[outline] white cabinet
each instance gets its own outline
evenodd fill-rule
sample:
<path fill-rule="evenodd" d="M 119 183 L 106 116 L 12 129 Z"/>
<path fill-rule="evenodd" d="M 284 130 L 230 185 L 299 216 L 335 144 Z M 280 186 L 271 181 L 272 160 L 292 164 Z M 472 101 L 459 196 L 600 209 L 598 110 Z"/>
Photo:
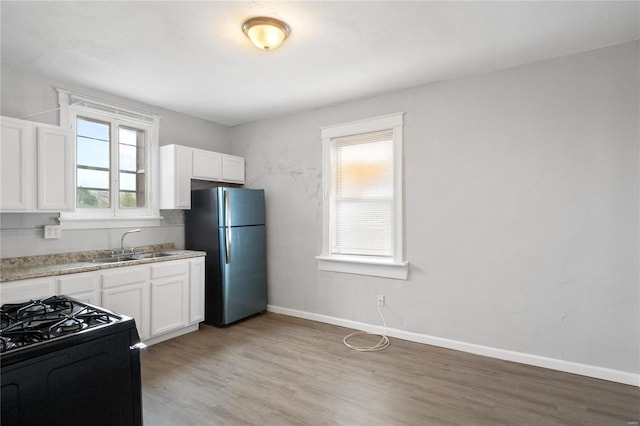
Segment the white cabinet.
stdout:
<path fill-rule="evenodd" d="M 180 261 L 164 262 L 151 265 L 151 335 L 155 336 L 187 326 L 189 319 L 189 261 Z"/>
<path fill-rule="evenodd" d="M 38 126 L 37 131 L 37 176 L 38 210 L 51 211 L 68 211 L 73 210 L 74 206 L 75 181 L 74 176 L 74 155 L 75 151 L 73 142 L 69 132 L 60 128 Z"/>
<path fill-rule="evenodd" d="M 192 172 L 192 153 L 190 148 L 184 147 L 177 145 L 169 145 L 160 147 L 160 209 L 190 209 L 191 201 L 190 197 L 191 185 L 190 181 Z"/>
<path fill-rule="evenodd" d="M 70 132 L 59 127 L 23 120 L 2 117 L 2 136 L 0 148 L 1 176 L 0 211 L 20 211 L 24 212 L 47 211 L 72 211 L 75 204 L 73 199 L 75 190 L 74 158 L 75 148 Z"/>
<path fill-rule="evenodd" d="M 2 283 L 0 287 L 0 304 L 11 303 L 18 303 L 33 300 L 40 300 L 52 296 L 56 294 L 56 285 L 54 277 L 39 278 Z"/>
<path fill-rule="evenodd" d="M 245 182 L 245 159 L 242 157 L 234 156 L 232 155 L 222 154 L 222 180 L 226 182 L 243 183 Z"/>
<path fill-rule="evenodd" d="M 240 184 L 245 183 L 245 159 L 242 157 L 224 154 L 172 144 L 160 147 L 160 166 L 161 170 L 160 189 L 160 209 L 190 209 L 190 197 L 191 179 L 219 182 L 226 182 Z"/>
<path fill-rule="evenodd" d="M 214 152 L 197 149 L 192 149 L 192 160 L 193 168 L 191 177 L 194 179 L 217 181 L 221 180 L 222 174 L 222 164 L 221 160 L 222 154 Z"/>
<path fill-rule="evenodd" d="M 1 181 L 0 206 L 0 211 L 28 211 L 33 208 L 34 183 L 31 178 L 35 175 L 35 164 L 33 160 L 35 156 L 33 140 L 33 125 L 22 120 L 13 119 L 2 117 L 1 122 L 2 129 L 0 143 L 0 177 Z"/>
<path fill-rule="evenodd" d="M 142 265 L 140 266 L 122 267 L 102 272 L 101 274 L 102 294 L 102 306 L 115 312 L 120 313 L 135 319 L 136 324 L 140 338 L 144 340 L 150 336 L 150 309 L 149 286 L 149 265 Z"/>
<path fill-rule="evenodd" d="M 161 262 L 41 278 L 0 283 L 0 303 L 15 303 L 43 299 L 57 294 L 69 296 L 88 303 L 103 307 L 117 313 L 134 318 L 140 338 L 152 344 L 198 329 L 198 323 L 204 320 L 204 257 L 195 257 Z"/>
<path fill-rule="evenodd" d="M 205 261 L 204 257 L 200 257 L 189 260 L 189 273 L 190 277 L 189 284 L 189 323 L 195 323 L 204 321 L 205 285 Z"/>
<path fill-rule="evenodd" d="M 57 285 L 57 294 L 72 297 L 81 301 L 100 306 L 101 304 L 100 285 L 99 274 L 95 272 L 85 272 L 87 273 L 82 273 L 63 275 L 56 277 Z"/>

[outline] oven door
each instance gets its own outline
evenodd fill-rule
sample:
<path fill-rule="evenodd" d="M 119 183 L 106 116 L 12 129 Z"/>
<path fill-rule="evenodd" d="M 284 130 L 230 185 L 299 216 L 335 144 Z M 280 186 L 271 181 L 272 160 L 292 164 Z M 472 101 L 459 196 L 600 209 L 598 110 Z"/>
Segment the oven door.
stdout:
<path fill-rule="evenodd" d="M 139 348 L 134 345 L 139 341 L 135 328 L 107 327 L 88 339 L 78 342 L 71 339 L 66 347 L 58 347 L 51 352 L 2 366 L 1 377 L 1 423 L 9 425 L 58 424 L 115 425 L 142 425 L 142 417 Z"/>

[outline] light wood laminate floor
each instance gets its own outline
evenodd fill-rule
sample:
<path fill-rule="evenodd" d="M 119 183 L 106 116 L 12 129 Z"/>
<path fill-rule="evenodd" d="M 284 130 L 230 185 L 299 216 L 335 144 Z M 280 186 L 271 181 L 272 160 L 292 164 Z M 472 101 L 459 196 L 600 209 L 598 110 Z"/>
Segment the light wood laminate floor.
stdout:
<path fill-rule="evenodd" d="M 341 341 L 350 329 L 271 313 L 267 313 L 223 329 L 202 325 L 199 331 L 149 347 L 142 356 L 143 409 L 145 425 L 527 425 L 637 425 L 640 420 L 640 388 L 478 356 L 391 338 L 390 348 L 380 352 L 362 353 L 347 349 Z"/>

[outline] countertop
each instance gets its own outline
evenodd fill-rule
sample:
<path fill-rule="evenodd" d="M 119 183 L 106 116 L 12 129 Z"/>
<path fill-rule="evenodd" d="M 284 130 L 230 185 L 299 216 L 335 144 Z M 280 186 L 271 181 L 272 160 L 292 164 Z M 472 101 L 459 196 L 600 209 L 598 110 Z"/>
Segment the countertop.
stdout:
<path fill-rule="evenodd" d="M 105 258 L 110 256 L 110 252 L 102 250 L 82 252 L 65 253 L 0 259 L 0 282 L 12 281 L 69 274 L 145 264 L 163 262 L 182 259 L 205 256 L 206 252 L 187 250 L 175 250 L 173 243 L 141 247 L 136 249 L 136 253 L 145 253 L 162 251 L 171 254 L 171 256 L 133 260 L 129 260 L 125 262 L 105 263 L 93 263 L 93 259 Z"/>

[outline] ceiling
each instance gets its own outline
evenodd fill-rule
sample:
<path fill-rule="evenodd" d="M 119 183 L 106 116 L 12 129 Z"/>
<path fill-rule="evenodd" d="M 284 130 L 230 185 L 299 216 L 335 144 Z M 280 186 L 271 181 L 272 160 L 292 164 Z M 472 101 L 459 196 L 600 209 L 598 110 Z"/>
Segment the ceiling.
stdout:
<path fill-rule="evenodd" d="M 1 1 L 1 60 L 11 66 L 227 125 L 233 125 L 330 105 L 422 84 L 501 69 L 543 59 L 594 49 L 639 38 L 640 1 L 577 2 L 573 1 L 498 2 L 298 1 L 281 2 L 209 1 L 105 1 L 62 2 Z M 244 21 L 255 16 L 272 16 L 288 22 L 292 34 L 279 49 L 267 53 L 254 47 L 240 30 Z"/>

